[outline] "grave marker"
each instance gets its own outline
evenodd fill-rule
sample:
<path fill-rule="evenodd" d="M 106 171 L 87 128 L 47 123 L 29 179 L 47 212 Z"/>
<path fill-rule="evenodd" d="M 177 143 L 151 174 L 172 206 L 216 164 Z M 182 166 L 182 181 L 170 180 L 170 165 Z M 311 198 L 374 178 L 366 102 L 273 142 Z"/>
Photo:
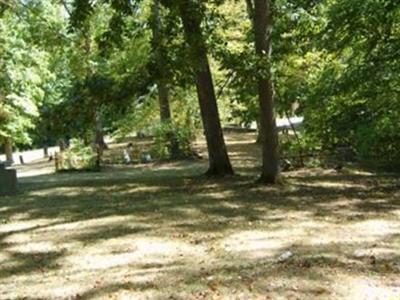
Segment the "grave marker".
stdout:
<path fill-rule="evenodd" d="M 0 162 L 0 196 L 15 195 L 17 192 L 17 177 L 16 170 L 12 169 L 6 169 L 6 165 L 4 163 Z"/>

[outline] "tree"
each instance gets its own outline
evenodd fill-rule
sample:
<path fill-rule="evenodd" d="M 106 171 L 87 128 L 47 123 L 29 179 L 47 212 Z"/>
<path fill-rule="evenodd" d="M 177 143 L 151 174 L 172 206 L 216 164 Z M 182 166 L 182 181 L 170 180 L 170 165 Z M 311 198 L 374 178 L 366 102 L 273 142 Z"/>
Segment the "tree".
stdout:
<path fill-rule="evenodd" d="M 102 114 L 105 94 L 99 95 L 93 87 L 102 88 L 97 81 L 99 78 L 103 79 L 106 77 L 103 71 L 104 64 L 108 64 L 102 58 L 96 39 L 105 32 L 104 26 L 107 22 L 109 18 L 103 6 L 94 7 L 90 1 L 74 1 L 72 9 L 69 9 L 67 3 L 64 2 L 64 6 L 70 17 L 70 29 L 75 32 L 77 53 L 80 59 L 79 64 L 75 65 L 76 75 L 76 80 L 89 86 L 83 86 L 82 92 L 86 97 L 85 101 L 89 104 L 85 108 L 85 112 L 88 113 L 88 120 L 90 120 L 94 134 L 93 143 L 100 149 L 106 149 L 107 145 L 104 138 L 104 123 Z M 105 83 L 102 79 L 100 82 Z"/>
<path fill-rule="evenodd" d="M 160 10 L 161 9 L 159 0 L 154 0 L 152 4 L 152 15 L 151 19 L 152 37 L 153 57 L 155 61 L 154 63 L 156 71 L 156 77 L 160 115 L 160 120 L 162 125 L 169 126 L 173 122 L 169 99 L 169 90 L 168 83 L 169 83 L 167 71 L 168 66 L 165 64 L 167 63 L 166 54 L 167 50 L 165 46 L 165 39 L 162 26 L 162 20 Z M 167 134 L 167 138 L 169 146 L 169 151 L 171 158 L 177 158 L 181 156 L 180 146 L 175 133 L 171 130 L 168 130 Z"/>
<path fill-rule="evenodd" d="M 12 145 L 26 145 L 31 143 L 30 130 L 34 129 L 39 117 L 39 108 L 42 104 L 56 77 L 51 70 L 51 55 L 43 48 L 40 32 L 36 31 L 39 21 L 35 12 L 52 14 L 43 5 L 32 3 L 24 5 L 15 5 L 4 11 L 0 19 L 0 66 L 1 70 L 0 81 L 0 138 L 5 144 L 7 160 L 12 161 Z M 43 27 L 43 32 L 47 31 L 48 27 Z M 49 17 L 49 23 L 54 20 Z"/>
<path fill-rule="evenodd" d="M 154 0 L 152 7 L 152 34 L 153 36 L 152 41 L 154 54 L 158 77 L 157 82 L 158 94 L 160 110 L 160 118 L 161 122 L 171 122 L 171 111 L 169 103 L 169 93 L 167 85 L 168 80 L 166 75 L 165 68 L 165 52 L 166 50 L 163 46 L 164 42 L 163 41 L 164 39 L 162 31 L 162 22 L 160 14 L 160 4 L 158 0 Z"/>
<path fill-rule="evenodd" d="M 260 61 L 264 66 L 259 67 L 257 71 L 258 79 L 258 89 L 260 110 L 260 114 L 262 149 L 262 170 L 260 182 L 268 184 L 276 183 L 279 171 L 278 135 L 276 125 L 274 109 L 274 94 L 270 68 L 271 60 L 271 45 L 272 17 L 271 2 L 268 0 L 254 0 L 254 27 L 256 52 Z"/>
<path fill-rule="evenodd" d="M 202 18 L 204 7 L 196 0 L 185 1 L 181 0 L 172 3 L 171 1 L 163 1 L 170 8 L 177 11 L 182 21 L 186 42 L 188 46 L 190 55 L 190 64 L 194 73 L 199 103 L 207 145 L 209 157 L 209 168 L 206 174 L 210 176 L 216 176 L 233 175 L 233 170 L 228 155 L 223 135 L 218 109 L 212 76 L 207 55 L 207 49 L 201 27 Z"/>
<path fill-rule="evenodd" d="M 325 1 L 319 5 L 317 19 L 321 20 L 311 41 L 318 54 L 318 66 L 308 84 L 308 91 L 303 105 L 304 109 L 306 135 L 325 151 L 335 154 L 337 147 L 346 147 L 352 150 L 358 158 L 391 167 L 399 166 L 400 128 L 398 121 L 400 109 L 399 61 L 400 57 L 398 50 L 400 46 L 399 32 L 400 26 L 400 7 L 396 1 L 364 0 L 348 0 L 344 1 Z"/>

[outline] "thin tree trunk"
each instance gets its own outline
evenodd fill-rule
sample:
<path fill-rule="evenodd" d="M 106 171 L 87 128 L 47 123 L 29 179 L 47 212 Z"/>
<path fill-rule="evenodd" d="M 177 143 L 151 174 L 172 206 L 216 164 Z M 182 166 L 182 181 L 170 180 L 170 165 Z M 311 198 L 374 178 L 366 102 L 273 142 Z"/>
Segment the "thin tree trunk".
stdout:
<path fill-rule="evenodd" d="M 217 176 L 232 175 L 233 171 L 226 148 L 219 116 L 214 87 L 207 55 L 207 51 L 201 30 L 201 13 L 198 11 L 199 7 L 192 0 L 187 3 L 180 2 L 179 9 L 185 33 L 186 40 L 191 52 L 191 62 L 194 70 L 198 97 L 205 135 L 207 143 L 209 158 L 209 168 L 206 174 L 210 176 Z"/>
<path fill-rule="evenodd" d="M 158 84 L 158 94 L 160 110 L 160 118 L 161 122 L 165 124 L 172 123 L 172 119 L 170 107 L 169 102 L 168 89 L 166 85 L 161 79 Z M 167 138 L 169 142 L 169 147 L 170 155 L 172 159 L 177 159 L 183 157 L 183 154 L 176 134 L 171 127 L 171 130 L 167 134 Z"/>
<path fill-rule="evenodd" d="M 48 145 L 44 146 L 43 150 L 44 154 L 44 158 L 48 158 L 49 157 L 48 150 L 48 146 L 46 146 Z"/>
<path fill-rule="evenodd" d="M 248 16 L 252 24 L 253 32 L 254 35 L 255 25 L 254 21 L 255 15 L 255 11 L 254 13 L 255 7 L 253 0 L 246 0 L 246 5 Z M 261 118 L 259 115 L 256 120 L 257 127 L 257 131 L 256 144 L 262 144 L 262 138 L 263 134 L 262 133 Z"/>
<path fill-rule="evenodd" d="M 160 111 L 160 118 L 161 122 L 165 123 L 171 121 L 171 112 L 169 102 L 169 92 L 166 84 L 161 80 L 159 80 L 158 83 L 158 95 Z"/>
<path fill-rule="evenodd" d="M 153 44 L 155 55 L 157 71 L 159 77 L 157 81 L 158 93 L 159 106 L 160 112 L 160 119 L 161 123 L 167 124 L 172 122 L 172 117 L 170 105 L 169 100 L 169 91 L 167 83 L 168 79 L 165 70 L 166 67 L 165 62 L 162 31 L 162 26 L 160 12 L 160 4 L 159 0 L 154 0 L 153 7 L 153 21 L 152 27 L 153 39 Z M 169 148 L 171 158 L 178 158 L 183 155 L 181 155 L 180 146 L 176 136 L 175 132 L 171 131 L 172 132 L 168 132 Z"/>
<path fill-rule="evenodd" d="M 165 66 L 165 62 L 163 45 L 162 26 L 160 14 L 160 5 L 159 0 L 154 0 L 152 8 L 152 25 L 153 43 L 153 47 L 156 63 L 157 72 L 158 77 L 157 82 L 159 103 L 160 113 L 160 118 L 161 122 L 169 122 L 171 119 L 171 112 L 169 102 L 169 93 L 168 88 L 166 83 L 167 79 L 164 70 Z"/>
<path fill-rule="evenodd" d="M 13 156 L 13 150 L 12 139 L 10 137 L 6 137 L 4 141 L 4 148 L 5 152 L 6 160 L 7 163 L 12 164 L 14 163 Z"/>
<path fill-rule="evenodd" d="M 275 184 L 278 178 L 279 170 L 278 135 L 276 125 L 274 106 L 274 93 L 270 71 L 268 75 L 259 78 L 258 85 L 260 112 L 262 147 L 262 171 L 260 181 L 266 184 Z M 254 22 L 255 42 L 256 52 L 260 59 L 267 59 L 267 63 L 270 64 L 271 50 L 271 40 L 272 20 L 271 5 L 270 0 L 255 0 L 254 4 Z"/>
<path fill-rule="evenodd" d="M 104 138 L 104 134 L 102 118 L 99 112 L 96 112 L 95 115 L 96 130 L 95 131 L 95 145 L 96 145 L 102 149 L 107 149 L 108 147 L 106 143 Z"/>

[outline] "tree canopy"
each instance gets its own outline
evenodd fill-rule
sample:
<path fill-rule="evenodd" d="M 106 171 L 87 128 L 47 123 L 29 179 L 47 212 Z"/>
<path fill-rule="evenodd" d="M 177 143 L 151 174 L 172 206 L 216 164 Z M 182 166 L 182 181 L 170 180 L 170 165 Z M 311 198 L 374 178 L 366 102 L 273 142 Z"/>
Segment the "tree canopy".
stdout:
<path fill-rule="evenodd" d="M 126 1 L 108 0 L 94 2 L 85 0 L 68 1 L 37 0 L 1 2 L 0 14 L 0 139 L 12 138 L 14 144 L 21 148 L 42 146 L 73 138 L 83 139 L 87 143 L 101 143 L 105 135 L 117 137 L 129 136 L 138 131 L 152 131 L 157 123 L 166 126 L 168 138 L 170 156 L 177 156 L 179 149 L 174 132 L 187 128 L 194 135 L 204 129 L 209 152 L 210 173 L 233 174 L 225 147 L 222 127 L 229 123 L 247 126 L 256 123 L 267 132 L 274 132 L 275 117 L 304 116 L 305 126 L 297 143 L 308 150 L 334 151 L 339 147 L 349 147 L 360 159 L 371 160 L 378 159 L 391 163 L 398 161 L 400 142 L 398 117 L 400 112 L 399 52 L 400 46 L 400 9 L 396 1 L 366 0 L 344 0 L 303 1 L 299 0 L 187 1 L 149 0 Z M 278 149 L 273 137 L 262 140 L 266 155 Z M 267 85 L 270 91 L 265 103 L 257 101 Z M 282 140 L 281 157 L 287 147 Z"/>

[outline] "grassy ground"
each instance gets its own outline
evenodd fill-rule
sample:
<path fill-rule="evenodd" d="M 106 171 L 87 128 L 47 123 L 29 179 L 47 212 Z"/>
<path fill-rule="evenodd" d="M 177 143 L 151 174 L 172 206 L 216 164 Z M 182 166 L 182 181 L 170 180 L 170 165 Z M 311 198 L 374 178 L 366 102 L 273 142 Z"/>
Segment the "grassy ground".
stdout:
<path fill-rule="evenodd" d="M 26 177 L 20 179 L 21 192 L 18 196 L 0 198 L 0 299 L 400 299 L 400 177 L 388 174 L 376 174 L 358 170 L 345 170 L 342 174 L 331 170 L 303 170 L 285 173 L 285 184 L 274 187 L 264 187 L 253 184 L 257 174 L 258 150 L 254 147 L 252 134 L 230 135 L 228 139 L 230 153 L 239 176 L 213 181 L 197 176 L 206 170 L 206 161 L 109 168 L 102 173 L 44 174 L 45 164 L 41 163 L 37 174 L 22 170 Z M 280 263 L 279 257 L 288 250 L 295 255 Z"/>

